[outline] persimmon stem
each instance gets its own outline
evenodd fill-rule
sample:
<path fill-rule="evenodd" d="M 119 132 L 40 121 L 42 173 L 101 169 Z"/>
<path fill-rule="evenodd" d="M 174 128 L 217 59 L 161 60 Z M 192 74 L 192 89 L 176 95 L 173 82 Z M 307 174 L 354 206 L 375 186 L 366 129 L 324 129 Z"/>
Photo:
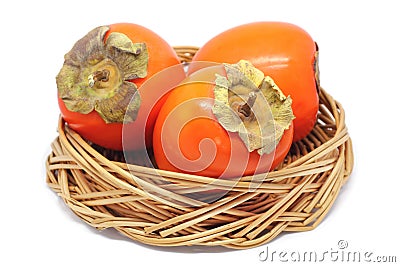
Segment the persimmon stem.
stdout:
<path fill-rule="evenodd" d="M 92 88 L 95 84 L 95 83 L 99 81 L 106 82 L 109 80 L 110 71 L 106 69 L 102 70 L 95 71 L 95 72 L 88 76 L 89 86 Z"/>
<path fill-rule="evenodd" d="M 245 117 L 249 117 L 251 116 L 253 112 L 252 113 L 252 108 L 256 100 L 257 96 L 254 92 L 250 92 L 247 101 L 243 104 L 238 106 L 238 112 L 245 116 Z"/>

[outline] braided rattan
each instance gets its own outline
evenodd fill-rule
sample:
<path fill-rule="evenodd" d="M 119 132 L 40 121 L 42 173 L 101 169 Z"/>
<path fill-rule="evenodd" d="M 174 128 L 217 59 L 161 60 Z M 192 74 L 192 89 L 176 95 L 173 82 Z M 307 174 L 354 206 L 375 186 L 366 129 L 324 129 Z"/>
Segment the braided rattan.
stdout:
<path fill-rule="evenodd" d="M 184 246 L 189 245 L 222 246 L 238 249 L 253 247 L 269 242 L 282 232 L 294 232 L 314 229 L 323 219 L 330 209 L 351 172 L 353 165 L 352 145 L 345 123 L 345 114 L 342 106 L 321 87 L 320 94 L 320 109 L 318 121 L 311 133 L 304 139 L 293 144 L 285 160 L 276 170 L 264 175 L 265 179 L 255 190 L 249 190 L 250 182 L 249 177 L 243 177 L 238 181 L 221 180 L 159 170 L 156 171 L 169 181 L 183 188 L 182 194 L 169 191 L 171 184 L 155 175 L 156 169 L 138 165 L 127 165 L 119 153 L 101 149 L 88 143 L 66 125 L 61 118 L 58 128 L 59 135 L 51 145 L 52 151 L 46 163 L 47 173 L 47 183 L 64 201 L 73 212 L 88 224 L 100 230 L 111 227 L 132 239 L 144 243 L 159 246 Z M 221 189 L 231 188 L 229 193 L 216 201 L 209 203 L 198 198 L 194 199 L 190 198 L 190 190 L 212 181 Z M 197 49 L 193 47 L 175 47 L 183 62 L 189 62 Z M 143 184 L 150 186 L 152 193 L 143 189 Z"/>

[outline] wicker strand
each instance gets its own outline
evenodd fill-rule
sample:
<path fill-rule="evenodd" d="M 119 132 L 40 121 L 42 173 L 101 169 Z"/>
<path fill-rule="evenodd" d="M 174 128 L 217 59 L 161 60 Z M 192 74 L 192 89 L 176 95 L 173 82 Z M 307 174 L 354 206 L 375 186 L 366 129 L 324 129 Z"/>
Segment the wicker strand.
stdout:
<path fill-rule="evenodd" d="M 354 164 L 352 145 L 345 123 L 345 113 L 343 107 L 321 87 L 320 94 L 320 107 L 318 121 L 313 130 L 306 138 L 293 144 L 291 149 L 284 162 L 273 172 L 232 180 L 218 179 L 159 170 L 144 166 L 126 164 L 121 153 L 113 151 L 107 151 L 85 141 L 60 119 L 58 127 L 59 135 L 51 145 L 52 151 L 47 160 L 46 165 L 47 174 L 46 181 L 49 187 L 59 195 L 70 209 L 85 222 L 98 229 L 113 228 L 131 239 L 148 244 L 159 246 L 187 246 L 192 245 L 223 246 L 235 249 L 243 249 L 261 245 L 272 240 L 282 232 L 295 232 L 312 230 L 323 220 L 338 196 L 341 188 L 350 176 Z M 188 63 L 196 52 L 197 47 L 175 47 L 179 57 L 183 63 Z M 227 194 L 218 200 L 210 202 L 210 195 L 202 193 L 210 182 L 217 190 L 230 190 Z M 257 188 L 252 188 L 252 181 L 258 181 Z M 137 155 L 138 161 L 142 157 Z"/>

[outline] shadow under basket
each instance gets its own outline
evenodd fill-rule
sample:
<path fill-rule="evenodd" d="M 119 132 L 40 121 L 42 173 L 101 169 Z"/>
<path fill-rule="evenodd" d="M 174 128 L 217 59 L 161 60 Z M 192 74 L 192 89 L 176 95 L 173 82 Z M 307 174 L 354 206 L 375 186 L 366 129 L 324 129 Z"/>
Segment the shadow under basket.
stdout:
<path fill-rule="evenodd" d="M 52 151 L 46 163 L 47 174 L 46 181 L 49 187 L 59 195 L 73 212 L 88 224 L 100 230 L 107 228 L 114 228 L 131 239 L 147 244 L 158 246 L 188 246 L 192 245 L 221 246 L 237 249 L 243 249 L 258 246 L 272 240 L 282 232 L 295 232 L 312 230 L 321 222 L 331 208 L 341 189 L 351 173 L 353 166 L 353 154 L 351 141 L 345 123 L 345 114 L 342 106 L 321 87 L 320 94 L 320 105 L 317 123 L 311 133 L 304 139 L 293 144 L 284 162 L 274 171 L 257 176 L 258 185 L 254 187 L 254 177 L 243 177 L 232 180 L 217 179 L 165 171 L 138 165 L 127 164 L 117 152 L 102 150 L 91 145 L 72 130 L 61 119 L 58 128 L 59 135 L 51 145 Z M 225 189 L 228 193 L 213 201 L 208 201 L 207 194 L 197 194 L 192 192 L 211 183 L 217 187 L 219 192 Z M 175 47 L 177 52 L 183 62 L 188 62 L 196 51 L 196 47 Z"/>

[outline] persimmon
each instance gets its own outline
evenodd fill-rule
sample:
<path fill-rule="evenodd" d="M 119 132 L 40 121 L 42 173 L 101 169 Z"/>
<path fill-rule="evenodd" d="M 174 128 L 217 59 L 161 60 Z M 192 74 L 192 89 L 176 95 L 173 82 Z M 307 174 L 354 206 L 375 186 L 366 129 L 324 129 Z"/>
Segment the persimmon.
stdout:
<path fill-rule="evenodd" d="M 62 116 L 70 128 L 74 130 L 86 139 L 105 148 L 116 150 L 142 150 L 151 145 L 153 127 L 159 110 L 165 98 L 161 97 L 169 87 L 182 80 L 186 76 L 182 68 L 175 68 L 174 75 L 167 83 L 151 89 L 141 90 L 141 86 L 145 83 L 155 74 L 166 68 L 181 64 L 174 50 L 167 42 L 154 32 L 140 25 L 129 23 L 119 23 L 106 26 L 101 26 L 94 29 L 77 42 L 65 56 L 64 64 L 56 78 L 58 90 L 58 101 Z M 129 135 L 122 143 L 122 130 L 124 126 L 124 134 Z"/>
<path fill-rule="evenodd" d="M 203 68 L 191 74 L 176 87 L 172 91 L 161 109 L 154 128 L 153 145 L 155 160 L 159 169 L 213 177 L 238 177 L 266 172 L 274 168 L 283 161 L 291 146 L 293 136 L 291 98 L 283 95 L 279 88 L 270 77 L 264 77 L 263 73 L 246 61 L 241 61 L 236 64 L 221 64 Z"/>
<path fill-rule="evenodd" d="M 294 141 L 304 138 L 312 129 L 316 121 L 319 104 L 318 90 L 319 84 L 318 57 L 318 49 L 316 44 L 310 35 L 303 29 L 293 24 L 281 22 L 272 22 L 264 21 L 246 24 L 231 28 L 219 34 L 212 38 L 202 46 L 194 56 L 193 61 L 207 61 L 223 63 L 234 63 L 242 59 L 250 61 L 253 65 L 274 80 L 285 95 L 290 95 L 293 102 L 292 107 L 295 117 L 294 122 Z"/>

